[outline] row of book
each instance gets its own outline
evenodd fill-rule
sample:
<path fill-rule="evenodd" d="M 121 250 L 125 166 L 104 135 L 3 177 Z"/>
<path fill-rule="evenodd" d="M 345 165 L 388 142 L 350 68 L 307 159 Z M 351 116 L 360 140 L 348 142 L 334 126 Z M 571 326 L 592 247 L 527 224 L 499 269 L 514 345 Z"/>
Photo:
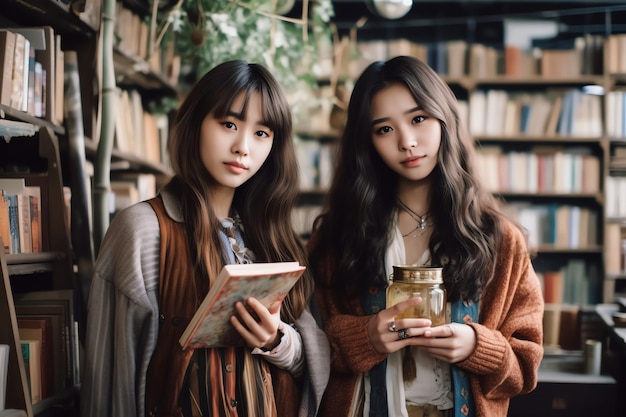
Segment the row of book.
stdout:
<path fill-rule="evenodd" d="M 626 176 L 607 176 L 605 179 L 605 213 L 608 218 L 617 218 L 626 219 Z"/>
<path fill-rule="evenodd" d="M 598 229 L 599 221 L 598 212 L 591 208 L 573 205 L 551 203 L 545 204 L 536 204 L 525 202 L 510 202 L 503 208 L 510 216 L 525 227 L 528 233 L 528 241 L 531 248 L 540 249 L 546 247 L 564 249 L 587 249 L 597 247 L 599 243 Z"/>
<path fill-rule="evenodd" d="M 166 149 L 169 131 L 169 121 L 167 115 L 161 114 L 153 114 L 145 110 L 140 93 L 136 90 L 118 89 L 118 100 L 115 130 L 115 148 L 121 151 L 141 158 L 152 163 L 169 166 L 169 161 Z"/>
<path fill-rule="evenodd" d="M 606 135 L 610 138 L 622 138 L 626 137 L 626 90 L 614 90 L 606 92 L 605 103 L 605 117 Z"/>
<path fill-rule="evenodd" d="M 174 32 L 168 33 L 168 42 L 159 43 L 160 27 L 156 27 L 158 22 L 152 23 L 147 19 L 134 12 L 124 5 L 122 1 L 117 1 L 114 31 L 117 49 L 127 56 L 136 57 L 146 62 L 149 67 L 141 70 L 150 70 L 157 74 L 164 76 L 172 85 L 177 85 L 180 72 L 181 58 L 175 53 Z"/>
<path fill-rule="evenodd" d="M 61 290 L 41 291 L 22 293 L 14 293 L 14 301 L 20 342 L 31 399 L 33 404 L 79 384 L 79 350 L 78 327 L 75 318 L 75 297 L 74 290 Z"/>
<path fill-rule="evenodd" d="M 7 182 L 3 179 L 0 183 L 0 237 L 2 237 L 4 248 L 4 252 L 9 254 L 26 253 L 37 253 L 43 251 L 43 243 L 41 221 L 42 218 L 41 191 L 38 186 L 25 186 L 19 187 L 20 191 L 15 192 L 12 188 L 7 187 L 3 188 L 2 182 Z"/>
<path fill-rule="evenodd" d="M 614 67 L 613 60 L 619 61 L 622 54 L 626 54 L 626 44 L 618 40 L 621 35 L 605 36 L 588 34 L 568 40 L 551 39 L 533 42 L 527 47 L 511 44 L 500 47 L 478 43 L 471 43 L 462 39 L 424 43 L 417 43 L 404 38 L 389 40 L 361 41 L 345 51 L 343 72 L 349 77 L 356 78 L 368 63 L 399 55 L 407 55 L 414 56 L 427 63 L 441 75 L 454 78 L 468 76 L 475 78 L 486 78 L 498 76 L 559 78 L 574 77 L 591 74 L 600 75 L 603 71 L 603 55 L 607 44 L 614 55 L 606 56 L 610 63 L 609 69 L 626 74 L 626 67 Z"/>
<path fill-rule="evenodd" d="M 593 154 L 591 147 L 581 146 L 572 146 L 568 147 L 544 145 L 533 146 L 527 151 L 506 150 L 501 145 L 483 145 L 478 147 L 478 160 L 477 167 L 481 178 L 486 188 L 493 192 L 544 193 L 596 193 L 600 190 L 601 166 L 599 157 Z"/>
<path fill-rule="evenodd" d="M 315 218 L 321 213 L 322 207 L 321 205 L 306 204 L 297 206 L 292 210 L 292 225 L 296 233 L 300 236 L 305 238 L 309 236 L 311 232 Z"/>
<path fill-rule="evenodd" d="M 110 200 L 111 205 L 110 210 L 111 215 L 113 216 L 125 208 L 133 204 L 146 200 L 155 196 L 157 192 L 157 183 L 155 175 L 146 173 L 136 173 L 123 174 L 119 173 L 114 175 L 110 183 L 111 189 L 111 196 Z"/>
<path fill-rule="evenodd" d="M 550 89 L 541 93 L 513 92 L 497 89 L 489 90 L 474 90 L 469 97 L 469 129 L 471 134 L 477 136 L 495 136 L 499 135 L 510 136 L 523 135 L 538 136 L 599 137 L 603 136 L 602 97 L 597 95 L 587 94 L 578 89 Z"/>
<path fill-rule="evenodd" d="M 597 265 L 591 263 L 587 263 L 581 259 L 570 259 L 563 265 L 557 268 L 537 272 L 543 293 L 545 303 L 550 304 L 568 304 L 580 306 L 584 306 L 600 302 L 602 291 L 601 277 Z"/>
<path fill-rule="evenodd" d="M 606 67 L 606 72 L 610 74 L 626 74 L 626 33 L 618 34 L 608 35 L 605 46 Z"/>
<path fill-rule="evenodd" d="M 582 324 L 581 315 L 581 306 L 574 304 L 558 304 L 544 303 L 543 330 L 543 341 L 544 349 L 565 350 L 581 350 L 582 346 L 581 329 Z"/>
<path fill-rule="evenodd" d="M 35 27 L 6 28 L 0 30 L 0 104 L 22 111 L 36 117 L 42 118 L 56 124 L 61 124 L 63 119 L 64 81 L 64 53 L 61 47 L 61 39 L 51 26 Z"/>
<path fill-rule="evenodd" d="M 605 237 L 604 235 L 606 249 L 605 252 L 605 273 L 612 275 L 626 275 L 626 229 L 622 227 L 620 223 L 607 223 L 605 226 Z"/>
<path fill-rule="evenodd" d="M 333 172 L 333 165 L 337 148 L 337 142 L 333 141 L 327 142 L 316 140 L 312 140 L 302 139 L 297 137 L 295 141 L 295 146 L 299 169 L 300 190 L 304 191 L 315 190 L 327 190 L 331 183 Z"/>

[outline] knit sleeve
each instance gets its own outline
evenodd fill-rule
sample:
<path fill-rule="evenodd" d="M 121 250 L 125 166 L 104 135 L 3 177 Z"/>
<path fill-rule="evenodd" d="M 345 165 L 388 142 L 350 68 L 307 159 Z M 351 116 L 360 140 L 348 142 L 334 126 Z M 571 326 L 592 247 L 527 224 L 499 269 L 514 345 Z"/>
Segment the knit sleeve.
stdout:
<path fill-rule="evenodd" d="M 158 319 L 159 228 L 158 221 L 152 208 L 147 203 L 140 203 L 117 214 L 108 229 L 99 253 L 90 290 L 87 315 L 85 357 L 81 382 L 81 415 L 95 417 L 144 415 L 146 369 L 156 343 Z"/>
<path fill-rule="evenodd" d="M 372 367 L 385 359 L 387 355 L 377 352 L 369 340 L 367 328 L 370 316 L 340 314 L 336 304 L 336 298 L 332 290 L 322 289 L 317 287 L 316 300 L 320 308 L 324 322 L 324 330 L 327 336 L 331 349 L 331 360 L 332 368 L 347 373 L 361 373 L 369 371 Z"/>
<path fill-rule="evenodd" d="M 509 398 L 517 394 L 530 392 L 536 387 L 538 368 L 543 355 L 542 338 L 543 299 L 539 281 L 533 269 L 522 234 L 511 227 L 508 231 L 500 251 L 494 276 L 487 285 L 480 301 L 479 323 L 469 323 L 475 331 L 477 342 L 475 351 L 471 356 L 457 365 L 471 372 L 483 395 L 490 399 Z"/>

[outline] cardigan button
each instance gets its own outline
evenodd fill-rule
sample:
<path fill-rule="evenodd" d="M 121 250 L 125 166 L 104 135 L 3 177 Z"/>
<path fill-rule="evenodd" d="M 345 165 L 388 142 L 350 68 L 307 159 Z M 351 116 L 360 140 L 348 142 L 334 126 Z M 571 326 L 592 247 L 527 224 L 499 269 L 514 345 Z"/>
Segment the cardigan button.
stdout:
<path fill-rule="evenodd" d="M 236 407 L 238 404 L 238 403 L 236 399 L 232 399 L 230 403 L 232 407 Z"/>
<path fill-rule="evenodd" d="M 233 371 L 233 366 L 232 364 L 228 364 L 225 366 L 225 370 L 230 373 L 231 372 Z"/>

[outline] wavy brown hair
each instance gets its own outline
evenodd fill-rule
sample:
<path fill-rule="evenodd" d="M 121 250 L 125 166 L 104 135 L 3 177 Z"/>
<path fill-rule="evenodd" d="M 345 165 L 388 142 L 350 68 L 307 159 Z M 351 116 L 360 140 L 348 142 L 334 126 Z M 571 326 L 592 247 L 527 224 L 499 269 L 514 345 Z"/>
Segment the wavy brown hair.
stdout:
<path fill-rule="evenodd" d="M 247 103 L 252 93 L 260 93 L 263 119 L 274 132 L 274 137 L 271 152 L 258 172 L 234 192 L 233 207 L 241 218 L 247 247 L 253 251 L 257 262 L 298 261 L 302 264 L 306 264 L 306 254 L 302 244 L 291 223 L 291 213 L 297 197 L 298 187 L 298 170 L 292 134 L 292 122 L 290 108 L 279 84 L 267 69 L 260 65 L 237 60 L 223 63 L 213 68 L 196 83 L 183 102 L 176 114 L 168 147 L 171 162 L 175 175 L 172 180 L 179 194 L 188 237 L 197 276 L 208 276 L 209 280 L 203 288 L 199 289 L 199 296 L 203 297 L 224 263 L 219 236 L 220 224 L 210 205 L 210 191 L 215 182 L 206 169 L 200 156 L 201 125 L 206 116 L 211 113 L 217 118 L 224 117 L 240 94 L 245 94 L 243 117 L 246 117 Z M 312 279 L 309 271 L 305 273 L 283 302 L 281 312 L 284 321 L 293 322 L 301 314 L 312 291 Z"/>
<path fill-rule="evenodd" d="M 439 120 L 441 127 L 441 143 L 438 155 L 438 163 L 431 175 L 431 206 L 429 210 L 435 227 L 428 244 L 433 264 L 444 264 L 444 279 L 450 300 L 477 298 L 492 273 L 502 233 L 501 223 L 505 217 L 492 195 L 481 186 L 473 165 L 475 150 L 474 144 L 460 120 L 457 99 L 447 84 L 428 65 L 413 57 L 399 56 L 384 62 L 374 62 L 367 67 L 355 84 L 348 109 L 347 120 L 337 157 L 335 174 L 323 213 L 315 220 L 310 259 L 311 266 L 322 265 L 322 259 L 333 258 L 336 267 L 329 281 L 320 284 L 335 287 L 340 299 L 361 295 L 371 287 L 383 288 L 388 284 L 383 261 L 391 239 L 397 210 L 398 176 L 383 161 L 373 146 L 371 132 L 371 102 L 374 95 L 392 82 L 406 86 L 415 99 L 430 115 Z M 446 257 L 450 262 L 442 262 Z"/>

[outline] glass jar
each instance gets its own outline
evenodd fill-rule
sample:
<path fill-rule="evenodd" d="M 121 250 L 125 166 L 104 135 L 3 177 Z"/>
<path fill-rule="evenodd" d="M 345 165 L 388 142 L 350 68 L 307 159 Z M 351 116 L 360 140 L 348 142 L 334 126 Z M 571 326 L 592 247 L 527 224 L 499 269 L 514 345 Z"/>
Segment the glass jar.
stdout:
<path fill-rule="evenodd" d="M 422 297 L 422 302 L 396 315 L 395 319 L 406 318 L 426 318 L 431 320 L 433 326 L 441 325 L 446 323 L 446 306 L 447 300 L 445 287 L 443 283 L 442 268 L 438 267 L 406 265 L 393 265 L 393 281 L 387 289 L 387 307 L 390 307 L 400 302 L 413 297 Z"/>

